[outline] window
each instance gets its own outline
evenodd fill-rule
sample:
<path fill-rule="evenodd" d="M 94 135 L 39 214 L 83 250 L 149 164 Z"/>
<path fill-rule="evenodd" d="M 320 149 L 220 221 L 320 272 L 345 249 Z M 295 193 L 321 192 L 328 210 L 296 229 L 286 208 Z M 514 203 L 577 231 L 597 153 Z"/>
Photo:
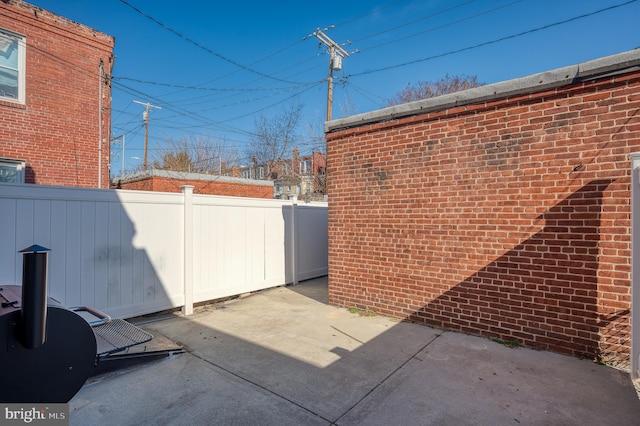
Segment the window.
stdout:
<path fill-rule="evenodd" d="M 305 160 L 300 162 L 300 173 L 308 173 L 309 171 L 309 160 Z"/>
<path fill-rule="evenodd" d="M 16 102 L 24 103 L 25 95 L 25 41 L 24 37 L 0 29 L 0 99 L 8 100 Z"/>
<path fill-rule="evenodd" d="M 249 168 L 247 168 L 242 171 L 242 177 L 246 179 L 250 179 L 251 177 L 251 169 Z"/>
<path fill-rule="evenodd" d="M 264 179 L 264 167 L 259 167 L 258 170 L 258 179 Z"/>
<path fill-rule="evenodd" d="M 25 161 L 17 160 L 0 158 L 0 183 L 24 183 L 25 179 Z"/>

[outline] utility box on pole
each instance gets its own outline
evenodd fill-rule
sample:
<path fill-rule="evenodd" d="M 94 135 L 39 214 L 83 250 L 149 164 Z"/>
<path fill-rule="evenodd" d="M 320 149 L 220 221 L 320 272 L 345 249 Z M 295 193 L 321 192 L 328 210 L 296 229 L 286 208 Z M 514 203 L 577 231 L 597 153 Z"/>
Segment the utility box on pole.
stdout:
<path fill-rule="evenodd" d="M 328 90 L 327 101 L 327 121 L 331 121 L 332 115 L 333 80 L 333 70 L 338 71 L 342 70 L 342 59 L 350 55 L 345 50 L 330 38 L 321 30 L 319 28 L 312 34 L 326 46 L 329 48 L 330 57 L 329 62 Z"/>

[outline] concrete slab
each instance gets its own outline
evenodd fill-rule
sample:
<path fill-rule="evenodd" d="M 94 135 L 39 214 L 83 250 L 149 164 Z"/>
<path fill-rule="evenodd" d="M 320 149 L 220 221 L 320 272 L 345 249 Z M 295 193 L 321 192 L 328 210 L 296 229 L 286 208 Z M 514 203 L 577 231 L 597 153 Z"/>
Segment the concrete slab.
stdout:
<path fill-rule="evenodd" d="M 640 423 L 640 403 L 627 373 L 587 361 L 546 352 L 520 348 L 510 348 L 485 339 L 453 333 L 444 333 L 340 420 L 339 424 L 387 425 L 391 424 L 420 425 L 601 425 L 606 424 L 633 425 Z"/>
<path fill-rule="evenodd" d="M 228 372 L 224 371 L 197 357 L 189 354 L 181 354 L 174 357 L 138 368 L 119 375 L 108 376 L 105 380 L 85 385 L 70 403 L 70 425 L 95 426 L 115 425 L 210 425 L 265 424 L 265 419 L 271 424 L 296 425 L 326 425 L 326 421 L 278 396 Z"/>
<path fill-rule="evenodd" d="M 261 387 L 266 388 L 303 407 L 329 421 L 334 421 L 437 336 L 440 331 L 405 323 L 399 323 L 385 317 L 366 317 L 351 313 L 344 309 L 330 307 L 286 288 L 278 288 L 239 301 L 214 311 L 204 310 L 191 317 L 150 324 L 147 328 L 151 333 L 172 336 L 190 352 Z"/>
<path fill-rule="evenodd" d="M 381 316 L 369 316 L 326 305 L 326 278 L 291 287 L 277 288 L 223 304 L 201 308 L 189 317 L 178 315 L 141 326 L 151 333 L 182 344 L 187 353 L 85 385 L 69 404 L 71 425 L 208 424 L 335 424 L 341 425 L 382 424 L 599 424 L 612 421 L 619 425 L 636 424 L 640 416 L 640 402 L 626 373 L 585 361 L 545 352 L 509 348 L 488 340 L 395 321 Z"/>

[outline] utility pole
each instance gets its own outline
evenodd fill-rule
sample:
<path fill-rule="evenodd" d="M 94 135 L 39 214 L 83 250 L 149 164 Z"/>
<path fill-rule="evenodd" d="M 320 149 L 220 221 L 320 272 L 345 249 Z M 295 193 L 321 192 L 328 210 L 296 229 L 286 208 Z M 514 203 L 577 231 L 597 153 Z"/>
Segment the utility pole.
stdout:
<path fill-rule="evenodd" d="M 161 107 L 150 104 L 149 102 L 145 103 L 135 100 L 132 101 L 135 103 L 140 104 L 145 106 L 145 110 L 143 114 L 143 119 L 145 123 L 145 131 L 144 148 L 143 165 L 143 169 L 147 171 L 148 145 L 148 138 L 149 116 L 149 108 L 163 109 Z"/>
<path fill-rule="evenodd" d="M 327 104 L 327 121 L 331 121 L 332 116 L 333 79 L 333 71 L 340 71 L 342 68 L 342 59 L 350 55 L 346 51 L 330 38 L 321 30 L 319 28 L 312 34 L 329 49 L 330 58 L 329 63 L 328 89 Z"/>

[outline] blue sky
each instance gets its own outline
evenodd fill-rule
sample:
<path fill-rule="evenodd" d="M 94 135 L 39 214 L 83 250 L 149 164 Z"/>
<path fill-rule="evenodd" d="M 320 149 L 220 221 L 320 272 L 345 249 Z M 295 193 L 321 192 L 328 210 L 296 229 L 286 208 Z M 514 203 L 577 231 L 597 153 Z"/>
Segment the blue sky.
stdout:
<path fill-rule="evenodd" d="M 342 71 L 334 72 L 333 119 L 383 108 L 386 101 L 411 82 L 438 80 L 447 74 L 477 76 L 479 81 L 487 84 L 520 77 L 630 50 L 640 47 L 640 0 L 480 0 L 276 1 L 193 1 L 173 2 L 153 0 L 34 0 L 30 3 L 110 35 L 116 38 L 113 78 L 112 136 L 125 135 L 125 169 L 133 169 L 142 162 L 144 137 L 143 106 L 132 101 L 149 102 L 163 109 L 152 109 L 149 130 L 150 159 L 169 139 L 202 138 L 236 151 L 245 163 L 245 147 L 250 143 L 257 117 L 273 117 L 295 101 L 303 106 L 298 145 L 302 154 L 318 148 L 326 115 L 328 55 L 315 37 L 307 37 L 317 29 L 334 26 L 324 32 L 342 46 L 352 54 L 344 60 Z M 121 157 L 113 157 L 112 175 L 120 175 Z"/>

